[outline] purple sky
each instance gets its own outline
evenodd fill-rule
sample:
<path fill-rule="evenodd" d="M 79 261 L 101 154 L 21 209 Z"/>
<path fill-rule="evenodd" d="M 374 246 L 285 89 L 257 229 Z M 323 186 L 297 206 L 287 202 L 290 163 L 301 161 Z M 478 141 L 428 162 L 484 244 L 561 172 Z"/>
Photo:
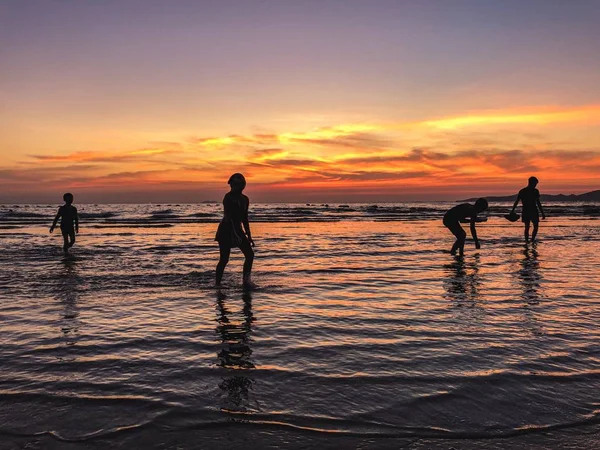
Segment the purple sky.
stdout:
<path fill-rule="evenodd" d="M 600 104 L 600 1 L 567 1 L 475 1 L 323 0 L 153 1 L 29 0 L 0 2 L 0 170 L 15 171 L 27 168 L 29 155 L 67 155 L 78 152 L 128 152 L 162 143 L 188 145 L 192 139 L 235 134 L 300 132 L 348 123 L 379 123 L 422 121 L 466 114 L 473 111 L 584 107 Z M 557 137 L 548 129 L 533 131 L 546 135 L 551 142 L 576 133 L 563 130 Z M 578 148 L 596 146 L 596 136 L 574 144 Z M 17 193 L 23 191 L 17 181 L 4 187 Z M 306 148 L 306 155 L 323 155 L 320 149 Z M 396 135 L 396 152 L 407 152 Z M 220 153 L 235 152 L 240 148 L 223 149 Z M 180 158 L 191 156 L 187 146 Z M 137 171 L 141 166 L 129 166 L 126 170 Z M 423 145 L 432 146 L 431 141 L 424 138 Z"/>

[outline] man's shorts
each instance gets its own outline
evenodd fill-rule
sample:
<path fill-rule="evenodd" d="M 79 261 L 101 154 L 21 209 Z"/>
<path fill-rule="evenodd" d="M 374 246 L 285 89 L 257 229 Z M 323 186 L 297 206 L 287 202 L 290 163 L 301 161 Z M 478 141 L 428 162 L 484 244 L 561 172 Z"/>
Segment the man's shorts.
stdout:
<path fill-rule="evenodd" d="M 523 210 L 522 213 L 522 222 L 526 224 L 531 222 L 535 225 L 537 225 L 540 221 L 539 217 L 539 213 L 536 208 L 535 212 L 534 210 L 530 211 Z"/>

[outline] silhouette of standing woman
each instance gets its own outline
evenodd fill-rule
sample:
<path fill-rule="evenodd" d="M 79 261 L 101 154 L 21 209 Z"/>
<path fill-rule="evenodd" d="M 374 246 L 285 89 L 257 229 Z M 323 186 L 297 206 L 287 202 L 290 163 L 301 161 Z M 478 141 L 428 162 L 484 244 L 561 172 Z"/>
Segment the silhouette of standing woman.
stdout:
<path fill-rule="evenodd" d="M 243 252 L 245 259 L 243 270 L 243 282 L 245 287 L 255 287 L 251 280 L 251 272 L 254 256 L 254 242 L 252 238 L 248 219 L 249 199 L 242 192 L 246 186 L 246 181 L 243 175 L 239 173 L 235 173 L 230 178 L 228 182 L 231 188 L 230 192 L 226 194 L 223 200 L 224 210 L 224 217 L 220 223 L 216 234 L 215 239 L 219 243 L 220 257 L 216 270 L 216 285 L 220 286 L 224 270 L 229 260 L 231 249 L 237 247 Z"/>

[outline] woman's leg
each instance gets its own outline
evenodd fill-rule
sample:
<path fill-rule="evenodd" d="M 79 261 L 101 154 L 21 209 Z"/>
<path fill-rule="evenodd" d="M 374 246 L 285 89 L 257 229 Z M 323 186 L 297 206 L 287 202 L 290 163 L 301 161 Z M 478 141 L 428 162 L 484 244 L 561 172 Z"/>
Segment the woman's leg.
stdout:
<path fill-rule="evenodd" d="M 253 262 L 254 256 L 254 252 L 252 248 L 250 243 L 245 239 L 241 245 L 240 244 L 240 249 L 243 253 L 245 257 L 245 260 L 243 268 L 243 279 L 244 283 L 251 283 L 250 278 Z"/>
<path fill-rule="evenodd" d="M 229 260 L 231 248 L 227 245 L 225 245 L 219 241 L 220 258 L 216 268 L 216 285 L 219 286 L 221 282 L 223 276 L 224 270 Z"/>

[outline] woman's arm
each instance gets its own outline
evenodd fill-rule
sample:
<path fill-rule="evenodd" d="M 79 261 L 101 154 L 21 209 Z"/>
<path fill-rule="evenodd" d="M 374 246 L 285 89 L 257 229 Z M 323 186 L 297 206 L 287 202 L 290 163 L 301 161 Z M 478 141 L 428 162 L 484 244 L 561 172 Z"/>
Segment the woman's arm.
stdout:
<path fill-rule="evenodd" d="M 249 204 L 249 200 L 246 196 L 246 205 L 243 217 L 243 221 L 242 221 L 244 228 L 246 234 L 252 246 L 254 246 L 254 242 L 252 238 L 251 233 L 248 216 Z"/>
<path fill-rule="evenodd" d="M 222 204 L 223 204 L 224 218 L 226 219 L 230 219 L 231 215 L 231 211 L 232 207 L 231 208 L 231 203 L 229 200 L 229 196 L 230 195 L 226 194 L 223 199 Z"/>
<path fill-rule="evenodd" d="M 230 195 L 226 194 L 223 200 L 224 214 L 222 223 L 227 223 L 229 231 L 232 237 L 232 241 L 238 246 L 242 241 L 242 237 L 238 234 L 233 218 L 235 215 L 235 209 L 240 207 L 239 206 L 236 201 L 231 199 Z"/>

